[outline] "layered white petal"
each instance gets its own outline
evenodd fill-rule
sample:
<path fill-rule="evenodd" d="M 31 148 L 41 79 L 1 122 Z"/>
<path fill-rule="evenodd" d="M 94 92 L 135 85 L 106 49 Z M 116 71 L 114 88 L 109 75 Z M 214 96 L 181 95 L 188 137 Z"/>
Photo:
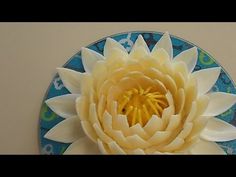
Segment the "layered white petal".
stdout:
<path fill-rule="evenodd" d="M 134 126 L 130 127 L 130 133 L 133 135 L 137 134 L 139 136 L 144 139 L 147 139 L 149 136 L 142 126 L 139 124 L 135 124 Z"/>
<path fill-rule="evenodd" d="M 141 155 L 145 155 L 145 153 L 142 149 L 138 148 L 139 149 L 136 149 L 130 152 L 130 154 Z"/>
<path fill-rule="evenodd" d="M 180 115 L 172 115 L 170 118 L 169 123 L 166 129 L 166 131 L 173 131 L 178 127 L 181 122 L 181 118 Z"/>
<path fill-rule="evenodd" d="M 164 125 L 163 124 L 163 120 L 160 118 L 156 116 L 158 115 L 152 115 L 152 116 L 143 128 L 149 135 L 152 135 L 157 131 L 163 130 Z"/>
<path fill-rule="evenodd" d="M 203 114 L 205 116 L 216 116 L 224 112 L 234 105 L 236 102 L 236 96 L 235 94 L 231 94 L 222 92 L 213 92 L 206 95 L 209 97 L 209 103 L 207 108 Z"/>
<path fill-rule="evenodd" d="M 198 91 L 198 95 L 202 95 L 206 93 L 210 90 L 217 80 L 220 74 L 221 68 L 219 67 L 214 67 L 216 68 L 212 68 L 200 70 L 192 73 L 192 74 L 197 80 Z"/>
<path fill-rule="evenodd" d="M 153 145 L 159 145 L 157 144 L 161 143 L 165 141 L 171 136 L 171 132 L 167 131 L 158 131 L 147 141 Z"/>
<path fill-rule="evenodd" d="M 97 135 L 90 122 L 86 121 L 81 121 L 81 125 L 84 131 L 84 132 L 88 137 L 89 138 L 94 142 L 96 143 L 98 135 L 97 137 Z"/>
<path fill-rule="evenodd" d="M 147 55 L 148 57 L 148 53 L 146 49 L 142 46 L 139 46 L 137 47 L 133 50 L 131 52 L 129 56 L 130 59 L 139 60 L 142 58 L 146 57 Z"/>
<path fill-rule="evenodd" d="M 116 154 L 121 154 L 119 155 L 126 154 L 126 153 L 115 141 L 111 141 L 113 142 L 108 143 L 108 145 L 111 151 L 111 153 Z"/>
<path fill-rule="evenodd" d="M 117 130 L 121 130 L 125 136 L 126 136 L 130 135 L 129 124 L 128 125 L 128 120 L 126 115 L 120 115 L 118 114 L 114 119 L 113 128 Z"/>
<path fill-rule="evenodd" d="M 135 135 L 131 135 L 133 136 L 129 136 L 128 135 L 127 140 L 131 145 L 133 149 L 138 148 L 146 148 L 151 145 L 145 140 L 140 137 L 141 136 Z"/>
<path fill-rule="evenodd" d="M 184 139 L 189 135 L 192 130 L 193 126 L 193 123 L 187 122 L 183 127 L 183 128 L 179 134 L 178 133 L 178 137 Z"/>
<path fill-rule="evenodd" d="M 93 126 L 95 131 L 97 135 L 103 142 L 108 143 L 113 141 L 113 139 L 106 134 L 97 124 L 94 124 Z"/>
<path fill-rule="evenodd" d="M 210 154 L 208 155 L 213 154 L 211 155 L 215 154 L 219 154 L 224 155 L 226 154 L 224 150 L 218 145 L 214 142 L 204 141 L 206 140 L 200 140 L 199 142 L 190 149 L 190 153 L 193 154 L 200 154 L 204 155 L 205 154 Z"/>
<path fill-rule="evenodd" d="M 190 71 L 190 74 L 193 70 L 197 62 L 198 56 L 198 54 L 197 47 L 192 47 L 194 48 L 191 48 L 182 52 L 174 58 L 174 62 L 177 62 L 182 61 L 187 65 L 189 73 Z"/>
<path fill-rule="evenodd" d="M 82 48 L 81 53 L 82 57 L 82 61 L 85 71 L 91 73 L 92 70 L 95 63 L 100 60 L 102 60 L 105 58 L 102 55 L 94 51 L 87 48 Z"/>
<path fill-rule="evenodd" d="M 184 140 L 182 138 L 178 137 L 176 137 L 172 142 L 162 148 L 163 151 L 169 152 L 175 150 L 179 148 L 184 144 Z"/>
<path fill-rule="evenodd" d="M 106 64 L 107 66 L 110 70 L 111 71 L 115 70 L 117 68 L 123 67 L 122 66 L 128 57 L 129 56 L 127 52 L 124 51 L 119 48 L 115 47 L 116 48 L 111 48 L 109 52 L 108 54 L 107 52 L 106 59 Z"/>
<path fill-rule="evenodd" d="M 75 105 L 75 100 L 81 95 L 77 94 L 67 94 L 65 95 L 59 96 L 51 98 L 45 101 L 45 102 L 53 112 L 54 112 L 58 115 L 64 118 L 69 118 L 77 115 Z"/>
<path fill-rule="evenodd" d="M 69 146 L 64 153 L 64 155 L 68 155 L 85 154 L 100 154 L 97 144 L 96 144 L 89 139 L 90 138 L 84 137 L 82 138 L 81 138 L 76 141 Z"/>
<path fill-rule="evenodd" d="M 104 48 L 104 52 L 103 52 L 105 57 L 106 57 L 110 55 L 110 52 L 112 52 L 112 49 L 117 48 L 118 48 L 124 52 L 127 53 L 126 49 L 118 42 L 111 38 L 107 38 L 106 41 Z"/>
<path fill-rule="evenodd" d="M 159 48 L 157 49 L 153 49 L 151 55 L 154 59 L 158 61 L 158 63 L 162 64 L 166 62 L 170 61 L 170 57 L 168 53 L 163 48 Z"/>
<path fill-rule="evenodd" d="M 201 133 L 201 138 L 210 141 L 221 142 L 228 141 L 236 139 L 236 127 L 224 121 L 217 118 L 210 118 L 206 126 L 202 132 Z"/>
<path fill-rule="evenodd" d="M 194 102 L 192 102 L 191 107 L 191 109 L 187 117 L 186 118 L 184 125 L 185 124 L 189 122 L 193 122 L 191 121 L 195 120 L 193 119 L 197 117 L 195 116 L 197 112 L 197 104 L 194 100 Z"/>
<path fill-rule="evenodd" d="M 136 41 L 135 42 L 135 43 L 130 53 L 130 55 L 132 55 L 136 52 L 141 48 L 142 48 L 145 54 L 150 53 L 150 51 L 147 45 L 142 36 L 143 35 L 139 35 Z"/>
<path fill-rule="evenodd" d="M 72 93 L 77 93 L 77 94 L 81 92 L 81 86 L 80 88 L 81 82 L 81 78 L 83 74 L 79 72 L 69 69 L 65 68 L 57 68 L 58 73 L 62 81 L 64 86 Z"/>
<path fill-rule="evenodd" d="M 152 53 L 154 53 L 159 49 L 163 48 L 168 54 L 171 60 L 173 57 L 173 49 L 172 44 L 169 33 L 167 32 L 165 32 L 158 42 L 156 44 L 152 50 Z"/>
<path fill-rule="evenodd" d="M 73 117 L 66 119 L 59 123 L 47 132 L 44 136 L 46 138 L 55 141 L 66 143 L 70 143 L 75 141 L 80 138 L 85 136 L 85 135 L 81 126 L 80 119 L 77 117 Z"/>
<path fill-rule="evenodd" d="M 135 43 L 130 53 L 130 57 L 134 59 L 140 59 L 140 58 L 145 56 L 149 54 L 150 52 L 148 47 L 146 43 L 141 35 L 139 35 L 138 38 Z"/>
<path fill-rule="evenodd" d="M 110 154 L 111 152 L 107 144 L 104 144 L 99 138 L 97 139 L 98 147 L 99 149 L 102 154 Z"/>

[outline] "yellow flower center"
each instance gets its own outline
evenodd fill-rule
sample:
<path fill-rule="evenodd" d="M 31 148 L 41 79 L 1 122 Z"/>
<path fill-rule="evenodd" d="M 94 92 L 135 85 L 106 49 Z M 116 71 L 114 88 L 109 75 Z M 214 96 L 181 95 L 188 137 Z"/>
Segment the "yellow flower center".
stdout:
<path fill-rule="evenodd" d="M 163 111 L 168 105 L 166 97 L 164 95 L 157 91 L 151 91 L 153 87 L 148 87 L 148 88 L 144 90 L 143 88 L 139 87 L 138 89 L 136 88 L 130 89 L 132 90 L 125 91 L 121 98 L 118 101 L 118 112 L 119 114 L 123 114 L 127 116 L 130 127 L 131 126 L 135 125 L 136 123 L 140 123 L 141 126 L 145 126 L 145 125 L 151 117 L 152 115 L 156 115 L 159 117 L 161 117 Z"/>

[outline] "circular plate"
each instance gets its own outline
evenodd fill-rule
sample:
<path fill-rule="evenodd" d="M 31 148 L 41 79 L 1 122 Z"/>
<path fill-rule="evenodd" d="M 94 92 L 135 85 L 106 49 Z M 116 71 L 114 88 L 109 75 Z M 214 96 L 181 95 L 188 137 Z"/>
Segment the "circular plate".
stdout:
<path fill-rule="evenodd" d="M 39 126 L 39 132 L 40 148 L 41 154 L 62 154 L 70 144 L 64 143 L 60 143 L 46 139 L 44 136 L 51 128 L 64 119 L 52 112 L 48 106 L 43 102 L 46 100 L 53 97 L 69 93 L 69 92 L 64 86 L 57 73 L 52 80 L 46 93 L 42 104 L 39 119 L 40 117 Z M 141 32 L 131 32 L 116 34 L 108 37 L 110 37 L 121 43 L 129 52 L 139 34 L 141 34 L 151 50 L 163 34 L 164 33 L 155 32 L 143 31 Z M 231 93 L 236 93 L 236 89 L 235 85 L 233 81 L 224 69 L 222 68 L 220 75 L 215 85 L 213 86 L 212 91 L 219 91 Z M 198 50 L 198 59 L 197 64 L 194 71 L 206 68 L 216 67 L 220 65 L 215 59 L 206 52 L 197 46 Z M 195 46 L 195 45 L 187 41 L 177 37 L 171 35 L 171 37 L 173 48 L 174 56 L 178 55 L 181 52 Z M 63 67 L 75 70 L 80 72 L 84 72 L 84 70 L 81 59 L 81 55 L 80 51 L 70 58 L 67 63 L 63 65 Z M 226 121 L 236 126 L 236 104 L 233 107 L 217 117 Z M 236 154 L 236 140 L 222 143 L 217 143 L 229 154 Z M 105 42 L 107 37 L 104 38 L 86 47 L 96 51 L 102 55 Z"/>

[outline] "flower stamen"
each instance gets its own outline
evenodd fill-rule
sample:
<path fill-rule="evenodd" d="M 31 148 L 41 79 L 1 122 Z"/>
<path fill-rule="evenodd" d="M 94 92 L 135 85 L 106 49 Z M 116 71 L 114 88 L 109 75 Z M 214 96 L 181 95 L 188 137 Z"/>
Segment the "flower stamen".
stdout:
<path fill-rule="evenodd" d="M 136 121 L 137 111 L 137 107 L 135 107 L 133 113 L 132 122 L 131 126 L 135 125 Z"/>
<path fill-rule="evenodd" d="M 145 104 L 142 105 L 145 117 L 144 117 L 146 122 L 149 120 L 150 116 L 150 115 Z"/>
<path fill-rule="evenodd" d="M 142 126 L 146 124 L 153 114 L 159 116 L 157 117 L 161 117 L 163 111 L 168 105 L 166 97 L 164 95 L 157 91 L 152 92 L 150 91 L 154 88 L 153 87 L 149 87 L 145 89 L 143 89 L 139 84 L 138 88 L 133 88 L 127 91 L 125 91 L 121 98 L 118 101 L 118 113 L 126 115 L 128 119 L 129 125 L 132 126 L 138 123 Z"/>
<path fill-rule="evenodd" d="M 127 117 L 129 115 L 132 110 L 133 112 L 134 107 L 133 106 L 129 106 L 125 114 Z"/>

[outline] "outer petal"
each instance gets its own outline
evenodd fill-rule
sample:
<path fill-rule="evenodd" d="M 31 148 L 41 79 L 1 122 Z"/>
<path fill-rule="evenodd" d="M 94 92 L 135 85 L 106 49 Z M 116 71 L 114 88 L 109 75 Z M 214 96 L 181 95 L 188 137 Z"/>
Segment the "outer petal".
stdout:
<path fill-rule="evenodd" d="M 159 49 L 152 50 L 151 56 L 156 59 L 157 59 L 160 64 L 162 64 L 166 62 L 170 61 L 170 57 L 168 53 L 162 48 L 157 48 Z"/>
<path fill-rule="evenodd" d="M 198 95 L 202 95 L 209 91 L 215 83 L 217 80 L 220 74 L 221 68 L 219 67 L 214 67 L 216 68 L 205 69 L 197 71 L 192 74 L 195 78 L 196 76 L 198 87 Z"/>
<path fill-rule="evenodd" d="M 205 128 L 201 133 L 201 138 L 206 140 L 211 141 L 221 142 L 228 141 L 236 139 L 236 127 L 224 121 L 217 118 L 211 118 L 208 122 Z"/>
<path fill-rule="evenodd" d="M 59 123 L 47 132 L 44 136 L 46 138 L 55 141 L 66 143 L 70 143 L 75 141 L 80 138 L 85 136 L 85 135 L 81 126 L 81 125 L 80 121 L 78 117 L 71 117 L 73 118 L 69 118 Z"/>
<path fill-rule="evenodd" d="M 82 61 L 85 71 L 90 73 L 92 70 L 95 63 L 100 60 L 102 60 L 105 58 L 102 55 L 94 51 L 87 48 L 82 48 L 81 55 L 82 53 Z"/>
<path fill-rule="evenodd" d="M 89 139 L 90 138 L 84 137 L 82 138 L 81 138 L 76 141 L 69 146 L 64 153 L 65 155 L 76 154 L 100 154 L 99 150 L 97 146 L 97 144 L 96 144 Z"/>
<path fill-rule="evenodd" d="M 218 145 L 214 142 L 204 141 L 206 140 L 200 140 L 199 142 L 190 149 L 190 153 L 193 154 L 220 154 L 224 155 L 226 154 L 224 150 Z"/>
<path fill-rule="evenodd" d="M 187 67 L 188 67 L 188 71 L 191 73 L 193 70 L 197 62 L 198 54 L 197 47 L 194 47 L 189 49 L 185 51 L 184 51 L 175 57 L 174 60 L 175 62 L 180 61 L 184 61 L 182 62 L 186 63 Z"/>
<path fill-rule="evenodd" d="M 142 49 L 143 47 L 148 54 L 150 52 L 148 47 L 142 36 L 143 35 L 139 35 L 132 49 L 130 54 L 134 53 L 137 49 L 141 47 Z"/>
<path fill-rule="evenodd" d="M 53 112 L 54 112 L 60 116 L 64 118 L 68 118 L 77 115 L 75 107 L 75 100 L 80 96 L 77 94 L 67 94 L 65 95 L 59 96 L 51 98 L 45 101 L 45 102 Z"/>
<path fill-rule="evenodd" d="M 104 48 L 104 52 L 103 52 L 105 57 L 109 56 L 112 49 L 114 48 L 118 48 L 124 52 L 127 53 L 126 49 L 118 42 L 111 38 L 107 38 L 106 41 Z"/>
<path fill-rule="evenodd" d="M 168 53 L 170 58 L 172 59 L 173 57 L 173 52 L 172 43 L 168 32 L 165 32 L 158 42 L 156 44 L 152 50 L 152 54 L 153 53 L 157 50 L 161 48 L 162 48 Z"/>
<path fill-rule="evenodd" d="M 65 87 L 72 93 L 80 93 L 80 89 L 82 73 L 69 69 L 65 68 L 57 68 L 58 72 L 59 75 Z"/>
<path fill-rule="evenodd" d="M 236 102 L 236 96 L 235 94 L 231 94 L 222 92 L 216 92 L 212 93 L 209 93 L 208 95 L 210 99 L 209 102 L 208 106 L 206 110 L 203 114 L 205 116 L 215 116 L 220 114 L 224 112 L 234 105 Z"/>

